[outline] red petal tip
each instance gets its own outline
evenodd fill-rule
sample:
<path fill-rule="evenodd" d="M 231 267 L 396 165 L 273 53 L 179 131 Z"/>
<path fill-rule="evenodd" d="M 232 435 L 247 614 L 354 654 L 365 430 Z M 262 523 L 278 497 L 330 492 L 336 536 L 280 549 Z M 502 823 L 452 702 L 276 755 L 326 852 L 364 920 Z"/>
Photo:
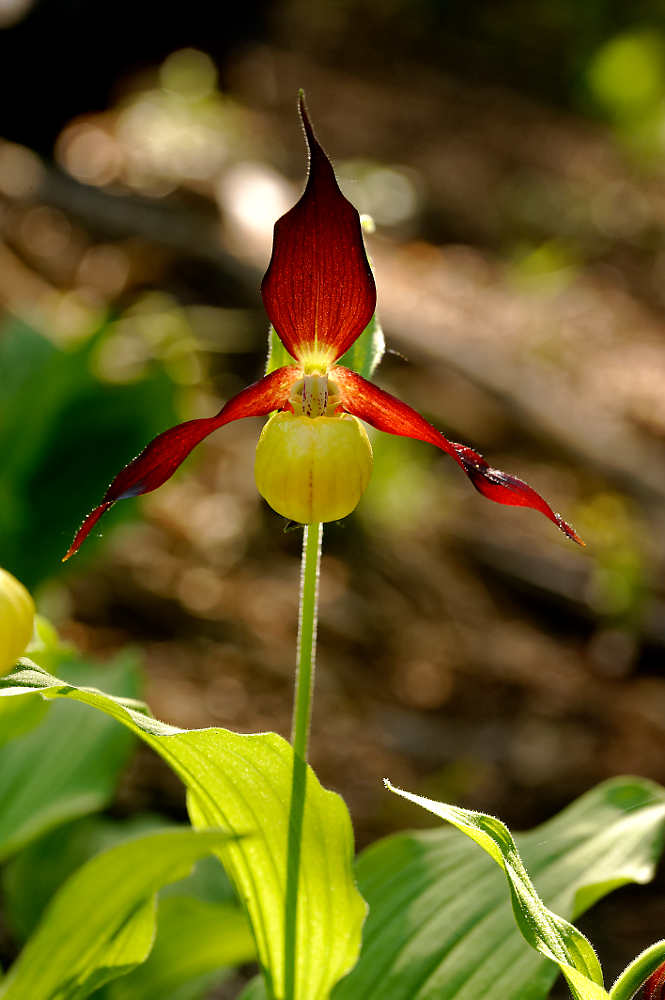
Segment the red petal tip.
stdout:
<path fill-rule="evenodd" d="M 299 89 L 299 94 L 298 107 L 306 136 L 307 144 L 311 154 L 312 146 L 320 146 L 316 138 L 306 105 L 305 100 L 305 94 L 303 89 Z"/>
<path fill-rule="evenodd" d="M 586 542 L 581 538 L 570 524 L 563 520 L 560 514 L 554 513 L 555 521 L 557 525 L 564 534 L 573 541 L 582 547 L 586 547 Z"/>
<path fill-rule="evenodd" d="M 333 371 L 331 376 L 338 385 L 343 409 L 380 430 L 430 443 L 455 459 L 471 481 L 476 490 L 492 501 L 506 505 L 527 507 L 538 511 L 550 519 L 569 538 L 582 546 L 586 545 L 570 525 L 554 512 L 543 498 L 526 483 L 518 478 L 491 467 L 487 461 L 470 447 L 450 441 L 411 407 L 350 370 L 338 365 Z"/>
<path fill-rule="evenodd" d="M 87 515 L 76 535 L 70 547 L 62 559 L 63 563 L 72 557 L 78 550 L 83 542 L 104 513 L 113 505 L 113 502 L 104 502 Z"/>
<path fill-rule="evenodd" d="M 554 512 L 544 498 L 520 478 L 491 467 L 483 457 L 467 446 L 457 443 L 453 443 L 458 459 L 477 491 L 489 499 L 502 504 L 512 506 L 524 506 L 538 511 L 550 519 L 570 539 L 584 548 L 585 544 L 572 527 L 559 514 Z"/>
<path fill-rule="evenodd" d="M 309 153 L 309 171 L 305 191 L 296 205 L 275 223 L 272 257 L 261 286 L 263 301 L 270 320 L 290 354 L 300 362 L 330 365 L 350 347 L 370 321 L 376 305 L 376 293 L 373 278 L 366 255 L 358 212 L 340 192 L 331 163 L 315 135 L 304 100 L 304 94 L 299 92 L 299 108 Z"/>
<path fill-rule="evenodd" d="M 151 492 L 166 482 L 195 447 L 210 433 L 220 427 L 235 420 L 251 416 L 260 416 L 283 407 L 287 402 L 291 387 L 301 374 L 301 370 L 293 366 L 285 366 L 274 371 L 243 390 L 225 404 L 216 416 L 191 420 L 166 430 L 152 440 L 138 456 L 120 471 L 108 488 L 101 504 L 86 517 L 63 560 L 69 559 L 78 549 L 105 511 L 117 501 Z"/>

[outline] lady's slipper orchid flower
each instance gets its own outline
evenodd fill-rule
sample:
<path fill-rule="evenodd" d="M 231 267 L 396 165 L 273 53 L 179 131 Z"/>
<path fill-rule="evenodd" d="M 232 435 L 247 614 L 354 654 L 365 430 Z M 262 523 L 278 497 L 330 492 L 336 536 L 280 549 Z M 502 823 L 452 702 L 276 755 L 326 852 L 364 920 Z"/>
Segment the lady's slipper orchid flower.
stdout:
<path fill-rule="evenodd" d="M 35 608 L 32 598 L 26 589 L 17 579 L 4 569 L 0 568 L 0 675 L 7 673 L 25 650 L 32 637 L 34 624 Z"/>
<path fill-rule="evenodd" d="M 151 492 L 167 481 L 195 446 L 214 430 L 237 419 L 276 412 L 266 424 L 258 444 L 255 470 L 258 489 L 275 510 L 291 520 L 307 523 L 340 519 L 354 509 L 368 482 L 371 466 L 371 447 L 358 418 L 383 431 L 431 443 L 454 459 L 481 494 L 499 503 L 533 508 L 544 514 L 570 538 L 581 543 L 575 531 L 526 482 L 493 468 L 470 447 L 451 442 L 412 408 L 337 362 L 371 321 L 376 305 L 375 284 L 365 251 L 358 212 L 340 192 L 331 163 L 316 138 L 301 95 L 300 109 L 309 151 L 309 173 L 303 197 L 275 225 L 272 257 L 260 289 L 268 317 L 295 364 L 278 368 L 228 401 L 216 416 L 188 421 L 160 434 L 114 478 L 101 503 L 85 519 L 64 559 L 73 555 L 103 514 L 118 500 Z"/>

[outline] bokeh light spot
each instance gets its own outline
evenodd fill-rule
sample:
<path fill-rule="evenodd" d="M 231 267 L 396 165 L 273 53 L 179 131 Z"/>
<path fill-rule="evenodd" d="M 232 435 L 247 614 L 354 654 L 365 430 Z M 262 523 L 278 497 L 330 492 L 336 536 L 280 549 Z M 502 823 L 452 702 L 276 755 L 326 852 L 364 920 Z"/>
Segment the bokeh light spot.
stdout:
<path fill-rule="evenodd" d="M 12 198 L 29 198 L 35 194 L 41 182 L 43 174 L 43 168 L 38 157 L 30 150 L 17 144 L 3 141 L 0 145 L 0 193 Z"/>
<path fill-rule="evenodd" d="M 217 84 L 217 70 L 211 58 L 203 52 L 191 48 L 187 48 L 173 53 L 165 60 L 160 69 L 160 82 L 163 89 L 179 95 L 190 100 L 199 100 L 210 95 L 215 91 Z"/>
<path fill-rule="evenodd" d="M 62 165 L 70 174 L 83 183 L 98 186 L 105 186 L 117 178 L 121 168 L 121 154 L 114 140 L 102 129 L 88 121 L 78 121 L 66 128 L 59 137 L 56 147 L 56 157 Z"/>
<path fill-rule="evenodd" d="M 662 38 L 654 32 L 644 31 L 618 35 L 602 46 L 593 59 L 588 70 L 588 80 L 592 92 L 601 105 L 618 117 L 629 117 L 643 112 L 662 100 L 665 93 L 665 48 Z"/>

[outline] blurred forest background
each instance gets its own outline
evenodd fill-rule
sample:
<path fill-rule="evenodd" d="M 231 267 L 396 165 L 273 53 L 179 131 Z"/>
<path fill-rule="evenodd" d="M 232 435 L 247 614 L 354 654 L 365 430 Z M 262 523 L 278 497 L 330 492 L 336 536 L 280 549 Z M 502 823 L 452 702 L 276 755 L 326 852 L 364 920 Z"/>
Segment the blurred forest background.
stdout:
<path fill-rule="evenodd" d="M 99 501 L 110 479 L 154 434 L 180 420 L 214 413 L 226 398 L 262 374 L 268 325 L 257 290 L 270 253 L 272 225 L 302 191 L 306 161 L 295 96 L 303 86 L 317 131 L 352 202 L 376 221 L 368 243 L 377 278 L 379 310 L 389 348 L 376 380 L 425 413 L 439 428 L 535 486 L 588 542 L 581 551 L 534 512 L 498 507 L 478 496 L 453 463 L 426 445 L 376 434 L 374 478 L 355 515 L 325 531 L 312 762 L 324 785 L 339 790 L 351 809 L 359 848 L 384 833 L 428 819 L 383 791 L 382 776 L 409 789 L 500 815 L 514 828 L 534 826 L 606 776 L 631 771 L 665 783 L 665 171 L 665 1 L 483 0 L 442 4 L 441 0 L 247 0 L 242 4 L 0 0 L 0 455 L 0 563 L 35 591 L 41 609 L 79 648 L 105 662 L 129 645 L 138 648 L 145 672 L 145 697 L 158 717 L 178 725 L 289 732 L 296 627 L 300 540 L 257 496 L 251 470 L 260 420 L 235 423 L 203 443 L 171 483 L 143 499 L 119 503 L 70 564 L 59 563 L 85 513 Z M 583 920 L 610 974 L 665 930 L 665 880 L 653 887 L 622 889 Z M 124 775 L 110 816 L 153 811 L 184 818 L 182 790 L 170 772 L 144 747 Z"/>

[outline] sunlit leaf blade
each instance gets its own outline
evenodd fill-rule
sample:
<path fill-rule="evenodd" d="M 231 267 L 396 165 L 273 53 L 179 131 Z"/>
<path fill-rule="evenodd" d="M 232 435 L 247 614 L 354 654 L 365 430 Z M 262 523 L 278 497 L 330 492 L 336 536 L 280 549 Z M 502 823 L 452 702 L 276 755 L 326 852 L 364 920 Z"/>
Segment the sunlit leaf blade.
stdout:
<path fill-rule="evenodd" d="M 6 858 L 35 837 L 62 822 L 101 809 L 110 801 L 119 775 L 126 762 L 133 743 L 131 736 L 100 716 L 96 717 L 78 705 L 51 705 L 45 718 L 2 748 L 2 765 L 0 769 L 0 858 Z M 135 657 L 124 655 L 113 664 L 102 669 L 73 659 L 67 666 L 72 676 L 81 684 L 103 683 L 113 689 L 135 693 L 139 684 Z"/>
<path fill-rule="evenodd" d="M 141 815 L 121 820 L 114 820 L 104 816 L 87 816 L 60 825 L 30 843 L 0 869 L 3 913 L 13 937 L 18 942 L 24 942 L 34 930 L 51 898 L 70 875 L 96 854 L 133 838 L 173 826 L 160 816 Z M 20 702 L 25 699 L 2 698 L 0 702 Z"/>
<path fill-rule="evenodd" d="M 382 328 L 375 312 L 367 327 L 340 360 L 341 365 L 351 370 L 370 380 L 385 352 L 385 340 Z"/>
<path fill-rule="evenodd" d="M 240 735 L 221 729 L 185 731 L 163 724 L 104 694 L 67 685 L 25 660 L 0 682 L 0 694 L 18 694 L 39 691 L 46 697 L 67 697 L 98 708 L 130 728 L 162 755 L 187 786 L 193 824 L 218 826 L 244 838 L 218 852 L 248 912 L 260 960 L 269 983 L 269 990 L 279 1000 L 284 994 L 285 890 L 293 753 L 288 743 L 275 734 Z M 323 789 L 310 768 L 302 828 L 301 861 L 298 889 L 296 964 L 294 994 L 297 1000 L 324 1000 L 333 986 L 356 962 L 366 908 L 353 880 L 353 835 L 347 809 L 339 796 Z"/>
<path fill-rule="evenodd" d="M 147 960 L 128 975 L 114 981 L 104 991 L 102 1000 L 151 1000 L 186 996 L 196 998 L 208 995 L 211 982 L 222 981 L 225 969 L 252 960 L 255 954 L 254 943 L 247 920 L 238 906 L 231 903 L 215 903 L 198 899 L 174 896 L 159 901 L 157 934 L 153 948 Z"/>
<path fill-rule="evenodd" d="M 19 958 L 0 985 L 0 999 L 9 1000 L 82 1000 L 110 979 L 122 974 L 147 957 L 153 944 L 155 925 L 155 894 L 162 885 L 185 876 L 198 858 L 216 849 L 229 838 L 218 831 L 195 831 L 186 829 L 155 834 L 137 839 L 111 849 L 90 860 L 68 879 L 51 902 L 37 930 L 27 943 Z"/>
<path fill-rule="evenodd" d="M 273 326 L 270 324 L 268 339 L 268 354 L 265 374 L 269 374 L 278 368 L 296 364 L 295 360 L 289 353 L 277 334 Z"/>
<path fill-rule="evenodd" d="M 336 1000 L 475 1000 L 479 997 L 499 997 L 503 1000 L 544 1000 L 559 970 L 533 950 L 517 930 L 504 872 L 472 843 L 447 827 L 385 838 L 364 851 L 357 862 L 358 883 L 370 907 L 360 962 L 332 994 Z M 546 906 L 567 918 L 574 918 L 605 894 L 627 882 L 647 882 L 653 875 L 665 831 L 665 790 L 642 779 L 619 778 L 598 786 L 550 821 L 516 839 L 524 866 L 513 856 L 510 865 L 513 879 L 526 868 L 532 874 Z M 484 839 L 478 815 L 407 795 L 426 808 L 448 813 L 464 830 Z M 510 834 L 488 816 L 493 861 L 512 850 Z M 574 970 L 568 970 L 579 996 L 607 1000 L 606 990 Z M 518 897 L 526 908 L 534 898 L 523 888 Z M 536 936 L 542 909 L 537 908 L 531 933 Z"/>
<path fill-rule="evenodd" d="M 284 915 L 288 859 L 287 850 L 293 755 L 290 745 L 274 733 L 241 736 L 220 729 L 185 732 L 179 740 L 178 756 L 188 768 L 195 767 L 200 777 L 194 783 L 170 756 L 165 757 L 188 784 L 188 809 L 194 826 L 220 825 L 238 833 L 250 831 L 253 835 L 219 853 L 247 908 L 257 942 L 258 955 L 269 980 L 269 993 L 280 999 L 285 993 L 285 941 L 288 931 Z M 307 772 L 307 797 L 303 822 L 297 902 L 294 997 L 306 1000 L 327 997 L 333 985 L 356 961 L 366 908 L 353 879 L 353 834 L 347 809 L 340 797 L 323 789 L 310 768 Z"/>
<path fill-rule="evenodd" d="M 95 1000 L 153 1000 L 158 996 L 174 1000 L 201 1000 L 209 995 L 210 988 L 228 976 L 229 966 L 250 960 L 255 954 L 253 939 L 245 916 L 236 901 L 218 858 L 202 857 L 191 876 L 160 891 L 155 943 L 146 962 L 94 993 Z M 2 871 L 2 894 L 7 922 L 15 940 L 24 942 L 37 925 L 48 901 L 65 879 L 95 854 L 137 836 L 173 827 L 160 816 L 144 814 L 123 821 L 97 816 L 87 817 L 59 826 L 25 848 Z M 0 702 L 20 704 L 28 698 L 2 698 Z"/>

